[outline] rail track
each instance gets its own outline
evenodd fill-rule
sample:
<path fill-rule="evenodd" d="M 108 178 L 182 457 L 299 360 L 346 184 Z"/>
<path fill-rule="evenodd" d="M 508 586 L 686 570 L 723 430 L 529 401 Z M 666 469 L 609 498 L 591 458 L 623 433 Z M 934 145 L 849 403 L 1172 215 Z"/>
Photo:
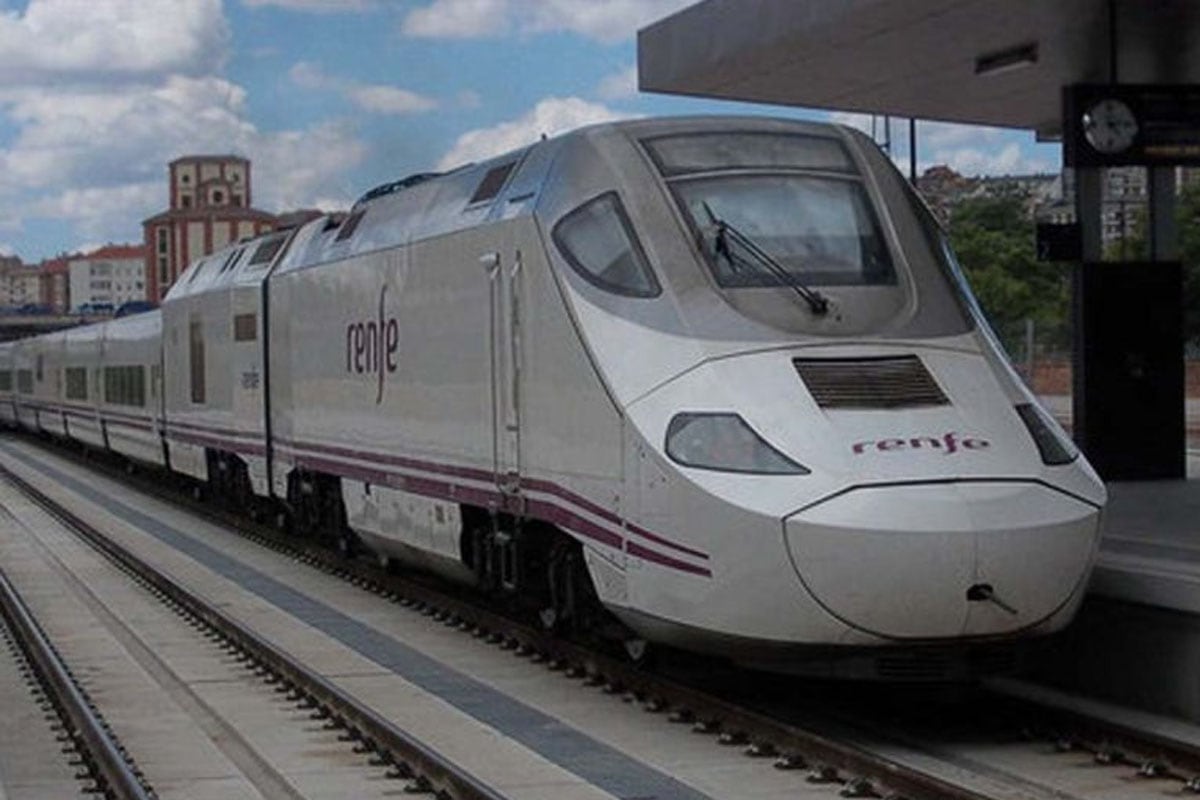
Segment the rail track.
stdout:
<path fill-rule="evenodd" d="M 76 780 L 93 782 L 83 784 L 80 791 L 104 794 L 124 800 L 151 800 L 156 796 L 143 781 L 141 774 L 57 651 L 42 631 L 30 609 L 4 573 L 0 569 L 0 613 L 3 617 L 6 633 L 20 651 L 42 694 L 58 717 L 59 740 L 67 750 L 77 755 L 77 762 L 82 769 L 76 776 Z"/>
<path fill-rule="evenodd" d="M 366 559 L 350 559 L 169 489 L 159 479 L 138 479 L 138 488 L 242 533 L 251 540 L 454 628 L 628 701 L 712 738 L 718 746 L 734 747 L 779 769 L 802 771 L 806 784 L 826 784 L 839 796 L 921 800 L 964 800 L 1091 797 L 1029 781 L 1011 780 L 968 759 L 956 758 L 921 733 L 910 730 L 910 721 L 865 712 L 856 704 L 845 714 L 833 705 L 817 701 L 802 714 L 766 707 L 736 690 L 737 683 L 780 683 L 780 679 L 735 672 L 727 681 L 697 681 L 634 663 L 619 655 L 559 638 L 519 619 L 486 607 L 480 598 L 452 590 L 425 578 L 392 574 Z M 1165 790 L 1200 793 L 1200 747 L 1124 724 L 1001 694 L 982 693 L 989 736 L 1021 740 L 1041 754 L 1087 760 L 1125 789 L 1142 780 L 1153 795 Z M 455 782 L 454 768 L 391 729 L 368 708 L 342 705 L 333 688 L 309 682 L 302 669 L 287 665 L 287 656 L 236 624 L 226 629 L 219 613 L 184 592 L 177 601 L 215 631 L 214 636 L 244 651 L 291 692 L 307 698 L 382 759 L 413 775 L 412 789 L 435 788 L 451 797 L 497 797 L 484 787 Z M 160 575 L 158 590 L 174 595 L 181 591 Z M 116 465 L 109 465 L 110 478 L 121 475 Z M 55 516 L 72 517 L 69 511 L 54 509 Z"/>
<path fill-rule="evenodd" d="M 182 615 L 217 646 L 232 654 L 288 700 L 311 710 L 310 719 L 325 721 L 325 728 L 342 730 L 342 740 L 355 742 L 355 752 L 374 754 L 374 763 L 390 767 L 392 777 L 406 779 L 405 793 L 432 793 L 452 800 L 500 800 L 504 797 L 474 778 L 470 773 L 427 746 L 203 598 L 193 594 L 127 548 L 109 538 L 91 524 L 8 469 L 0 465 L 0 478 L 12 484 L 47 512 L 115 564 L 131 574 Z M 155 795 L 142 783 L 138 772 L 73 680 L 6 579 L 0 574 L 0 597 L 11 626 L 18 631 L 49 692 L 85 748 L 103 791 L 123 800 L 148 800 Z"/>

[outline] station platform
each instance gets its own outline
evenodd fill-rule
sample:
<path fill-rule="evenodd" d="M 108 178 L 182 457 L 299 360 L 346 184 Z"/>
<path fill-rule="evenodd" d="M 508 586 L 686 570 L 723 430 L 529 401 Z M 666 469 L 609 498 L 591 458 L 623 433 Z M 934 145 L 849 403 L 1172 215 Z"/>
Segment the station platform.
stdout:
<path fill-rule="evenodd" d="M 1100 552 L 1090 589 L 1093 595 L 1200 614 L 1200 449 L 1188 449 L 1188 480 L 1115 482 L 1108 483 L 1109 497 Z"/>
<path fill-rule="evenodd" d="M 1085 602 L 1072 625 L 1034 650 L 1027 666 L 1033 680 L 1076 694 L 1107 700 L 1124 706 L 1200 723 L 1200 596 L 1200 448 L 1187 451 L 1188 480 L 1111 482 L 1100 549 Z"/>
<path fill-rule="evenodd" d="M 1188 398 L 1185 407 L 1188 446 L 1186 462 L 1188 480 L 1120 481 L 1107 483 L 1109 502 L 1105 512 L 1104 529 L 1100 552 L 1089 590 L 1091 595 L 1117 600 L 1200 614 L 1200 399 Z M 1065 427 L 1071 428 L 1071 397 L 1066 395 L 1042 395 L 1038 398 Z"/>

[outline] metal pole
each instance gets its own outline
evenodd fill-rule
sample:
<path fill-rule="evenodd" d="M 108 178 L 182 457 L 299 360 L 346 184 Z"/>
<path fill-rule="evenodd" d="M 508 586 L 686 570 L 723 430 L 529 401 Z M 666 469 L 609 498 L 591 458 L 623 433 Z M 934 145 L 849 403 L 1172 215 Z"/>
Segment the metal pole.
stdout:
<path fill-rule="evenodd" d="M 1034 380 L 1035 358 L 1034 359 L 1035 337 L 1035 323 L 1032 317 L 1025 318 L 1025 357 L 1026 363 L 1025 367 L 1027 384 L 1032 390 Z"/>
<path fill-rule="evenodd" d="M 917 150 L 916 127 L 916 119 L 910 117 L 909 122 L 909 142 L 910 146 L 909 161 L 909 173 L 910 183 L 915 186 L 917 182 Z"/>

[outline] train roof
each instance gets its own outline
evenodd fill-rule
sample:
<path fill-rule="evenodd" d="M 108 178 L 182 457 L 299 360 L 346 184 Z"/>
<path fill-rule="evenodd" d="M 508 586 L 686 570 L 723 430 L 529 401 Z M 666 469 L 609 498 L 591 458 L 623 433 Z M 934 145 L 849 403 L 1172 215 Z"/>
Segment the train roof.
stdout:
<path fill-rule="evenodd" d="M 639 139 L 675 133 L 726 130 L 751 130 L 832 133 L 841 127 L 823 123 L 765 117 L 708 115 L 631 119 L 588 126 L 482 161 L 441 173 L 419 173 L 376 186 L 362 195 L 348 214 L 325 215 L 302 226 L 299 233 L 275 231 L 247 241 L 231 244 L 195 262 L 173 286 L 168 300 L 245 281 L 256 283 L 264 277 L 275 254 L 295 235 L 274 272 L 285 272 L 337 261 L 365 253 L 448 234 L 490 222 L 532 214 L 559 153 L 574 141 L 618 135 Z"/>

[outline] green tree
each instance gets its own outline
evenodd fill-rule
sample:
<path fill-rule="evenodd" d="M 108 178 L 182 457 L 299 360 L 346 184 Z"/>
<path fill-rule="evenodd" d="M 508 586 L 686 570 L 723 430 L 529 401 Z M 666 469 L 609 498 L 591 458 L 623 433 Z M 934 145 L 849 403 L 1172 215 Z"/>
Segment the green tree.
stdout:
<path fill-rule="evenodd" d="M 1008 340 L 1018 335 L 1023 320 L 1031 317 L 1040 331 L 1054 333 L 1049 342 L 1056 347 L 1065 347 L 1067 313 L 1069 302 L 1069 273 L 1063 266 L 1036 261 L 1034 221 L 1027 212 L 1025 197 L 1016 191 L 995 196 L 971 198 L 961 203 L 953 212 L 948 228 L 951 241 L 981 306 L 1002 339 Z"/>

